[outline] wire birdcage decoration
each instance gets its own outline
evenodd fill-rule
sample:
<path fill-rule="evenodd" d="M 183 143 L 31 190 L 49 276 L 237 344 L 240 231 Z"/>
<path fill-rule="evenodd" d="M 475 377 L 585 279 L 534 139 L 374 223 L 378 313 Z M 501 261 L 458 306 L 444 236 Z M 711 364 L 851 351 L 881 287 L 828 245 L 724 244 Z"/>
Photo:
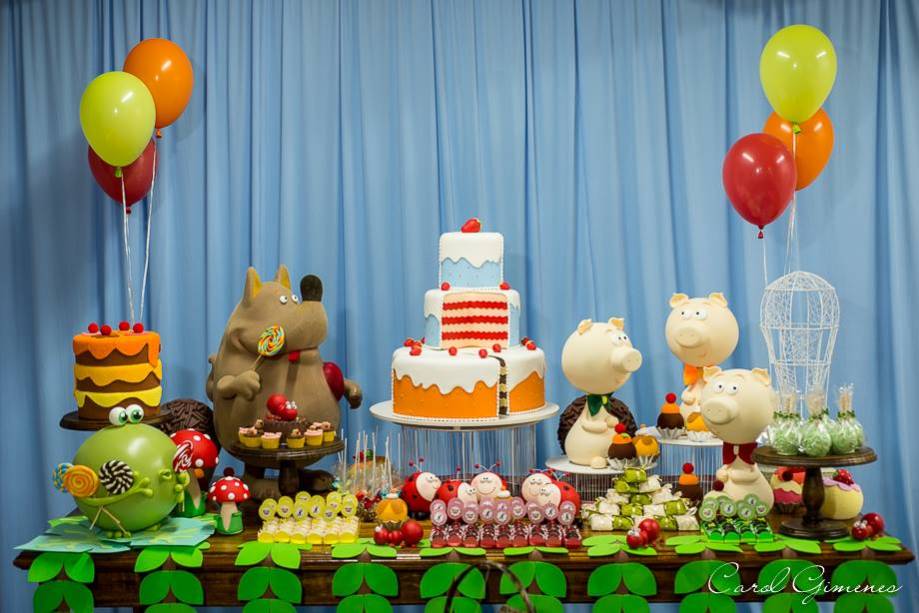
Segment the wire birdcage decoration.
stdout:
<path fill-rule="evenodd" d="M 807 416 L 806 399 L 820 395 L 827 399 L 830 368 L 839 325 L 839 303 L 835 288 L 819 275 L 803 271 L 794 271 L 775 280 L 765 288 L 761 306 L 761 329 L 765 339 L 774 382 L 783 398 L 794 401 L 801 416 Z"/>

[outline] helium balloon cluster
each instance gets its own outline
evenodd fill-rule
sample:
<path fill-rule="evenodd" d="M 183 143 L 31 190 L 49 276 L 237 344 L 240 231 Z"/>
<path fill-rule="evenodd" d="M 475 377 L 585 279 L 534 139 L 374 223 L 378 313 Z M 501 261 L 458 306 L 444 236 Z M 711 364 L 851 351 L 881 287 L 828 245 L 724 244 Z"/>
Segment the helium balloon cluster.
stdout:
<path fill-rule="evenodd" d="M 172 124 L 183 112 L 191 97 L 194 79 L 191 62 L 178 45 L 166 39 L 154 38 L 141 41 L 127 54 L 122 71 L 106 72 L 93 79 L 85 89 L 80 102 L 80 121 L 83 132 L 89 144 L 88 159 L 93 176 L 108 196 L 128 208 L 146 195 L 152 186 L 156 162 L 156 142 L 151 138 L 155 128 L 157 137 L 161 137 L 161 129 Z"/>
<path fill-rule="evenodd" d="M 797 191 L 809 186 L 822 171 L 830 157 L 834 142 L 833 127 L 828 114 L 821 108 L 834 85 L 837 69 L 837 60 L 833 44 L 823 32 L 812 26 L 799 24 L 783 28 L 772 36 L 763 49 L 760 60 L 760 79 L 765 95 L 775 111 L 766 121 L 762 132 L 742 137 L 731 147 L 724 159 L 722 175 L 725 190 L 733 206 L 744 219 L 759 228 L 759 238 L 763 237 L 763 228 L 782 214 Z"/>

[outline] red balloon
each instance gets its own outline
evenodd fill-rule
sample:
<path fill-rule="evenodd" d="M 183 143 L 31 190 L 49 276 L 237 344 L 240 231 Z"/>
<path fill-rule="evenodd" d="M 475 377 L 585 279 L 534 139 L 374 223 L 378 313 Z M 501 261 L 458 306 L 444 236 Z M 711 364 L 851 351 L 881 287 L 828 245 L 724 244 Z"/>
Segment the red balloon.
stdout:
<path fill-rule="evenodd" d="M 130 206 L 142 199 L 150 190 L 153 180 L 156 156 L 156 147 L 155 142 L 152 138 L 141 155 L 129 165 L 122 167 L 125 200 L 130 214 Z M 116 176 L 116 168 L 102 160 L 91 147 L 88 147 L 88 162 L 94 178 L 107 195 L 114 200 L 120 206 L 122 202 L 122 179 Z"/>
<path fill-rule="evenodd" d="M 791 153 L 779 139 L 768 134 L 756 133 L 741 138 L 731 147 L 724 159 L 722 177 L 725 190 L 733 206 L 743 218 L 760 229 L 759 237 L 762 238 L 762 229 L 781 215 L 791 200 L 795 190 L 796 180 L 795 164 Z"/>

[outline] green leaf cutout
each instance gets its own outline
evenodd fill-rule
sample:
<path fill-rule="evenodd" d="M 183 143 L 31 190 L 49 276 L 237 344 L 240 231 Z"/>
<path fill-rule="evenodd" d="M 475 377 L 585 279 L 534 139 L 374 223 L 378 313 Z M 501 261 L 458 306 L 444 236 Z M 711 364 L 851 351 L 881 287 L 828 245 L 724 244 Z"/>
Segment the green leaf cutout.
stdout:
<path fill-rule="evenodd" d="M 537 549 L 533 546 L 526 546 L 522 547 L 511 547 L 503 549 L 503 555 L 506 557 L 511 557 L 528 555 L 534 552 Z"/>
<path fill-rule="evenodd" d="M 535 581 L 540 590 L 543 594 L 560 598 L 565 596 L 567 592 L 567 581 L 565 575 L 561 569 L 553 564 L 541 561 L 535 563 Z"/>
<path fill-rule="evenodd" d="M 29 568 L 28 577 L 28 582 L 42 583 L 55 578 L 60 572 L 63 566 L 64 556 L 62 553 L 54 552 L 45 552 L 38 555 L 32 562 Z"/>
<path fill-rule="evenodd" d="M 273 543 L 270 549 L 270 555 L 273 562 L 277 566 L 289 569 L 299 569 L 301 561 L 300 549 L 295 545 L 288 543 Z"/>
<path fill-rule="evenodd" d="M 843 563 L 834 570 L 831 579 L 832 585 L 853 588 L 866 583 L 874 587 L 897 586 L 897 578 L 890 566 L 883 562 L 875 560 L 852 560 Z"/>
<path fill-rule="evenodd" d="M 399 582 L 395 572 L 390 568 L 382 563 L 368 563 L 364 569 L 364 579 L 372 592 L 384 596 L 394 597 L 398 594 Z"/>
<path fill-rule="evenodd" d="M 261 563 L 269 554 L 272 548 L 272 544 L 255 541 L 249 541 L 240 545 L 240 550 L 235 561 L 235 565 L 240 566 L 252 566 Z"/>
<path fill-rule="evenodd" d="M 393 547 L 373 544 L 371 545 L 367 545 L 366 549 L 369 554 L 374 557 L 387 558 L 393 558 L 397 557 L 397 550 Z"/>
<path fill-rule="evenodd" d="M 388 600 L 376 594 L 364 594 L 363 597 L 364 601 L 363 605 L 365 613 L 389 613 L 392 611 L 392 607 Z"/>
<path fill-rule="evenodd" d="M 455 549 L 450 547 L 437 548 L 433 548 L 427 547 L 419 550 L 419 556 L 423 558 L 430 557 L 436 557 L 445 556 L 452 552 Z"/>
<path fill-rule="evenodd" d="M 486 555 L 486 550 L 482 548 L 478 547 L 456 547 L 455 551 L 461 555 L 468 556 L 478 557 Z"/>
<path fill-rule="evenodd" d="M 363 553 L 367 548 L 366 544 L 358 542 L 359 543 L 350 543 L 338 544 L 332 547 L 331 556 L 336 559 L 345 559 L 357 557 Z"/>
<path fill-rule="evenodd" d="M 364 572 L 364 567 L 370 564 L 355 562 L 341 565 L 332 577 L 332 592 L 335 597 L 343 597 L 348 596 L 357 592 L 363 582 Z"/>
<path fill-rule="evenodd" d="M 622 564 L 606 564 L 596 568 L 589 576 L 587 587 L 587 594 L 592 597 L 604 596 L 615 592 L 618 588 L 621 582 L 622 576 Z"/>
<path fill-rule="evenodd" d="M 732 594 L 740 584 L 740 579 L 735 568 L 732 566 L 716 560 L 700 560 L 687 563 L 680 567 L 676 574 L 674 591 L 678 594 L 684 594 L 697 591 L 711 584 L 715 592 L 728 593 Z"/>
<path fill-rule="evenodd" d="M 904 548 L 899 543 L 884 541 L 879 539 L 875 540 L 870 540 L 866 542 L 869 549 L 880 552 L 895 552 L 900 551 Z"/>
<path fill-rule="evenodd" d="M 756 583 L 761 593 L 775 593 L 784 591 L 789 587 L 799 592 L 816 589 L 821 593 L 824 577 L 821 569 L 815 563 L 802 559 L 777 559 L 766 564 L 759 572 Z"/>
<path fill-rule="evenodd" d="M 848 593 L 840 596 L 834 608 L 834 612 L 845 613 L 859 612 L 867 610 L 870 613 L 894 613 L 894 607 L 892 603 L 888 598 L 881 594 L 861 593 Z"/>
<path fill-rule="evenodd" d="M 539 546 L 535 549 L 542 553 L 557 555 L 567 555 L 570 551 L 564 547 L 557 547 Z"/>
<path fill-rule="evenodd" d="M 237 590 L 237 598 L 242 601 L 253 600 L 261 597 L 267 590 L 269 586 L 269 576 L 272 569 L 268 567 L 254 567 L 247 570 L 240 579 Z"/>
<path fill-rule="evenodd" d="M 94 600 L 92 592 L 83 584 L 72 582 L 62 582 L 61 589 L 64 599 L 72 612 L 77 613 L 92 613 L 94 610 Z"/>
<path fill-rule="evenodd" d="M 196 609 L 193 607 L 187 604 L 175 602 L 171 602 L 167 603 L 158 603 L 146 608 L 145 613 L 196 613 Z"/>
<path fill-rule="evenodd" d="M 156 569 L 162 566 L 169 557 L 170 553 L 168 547 L 156 546 L 151 546 L 140 550 L 135 561 L 134 570 L 135 573 L 145 573 Z"/>
<path fill-rule="evenodd" d="M 650 607 L 645 599 L 639 596 L 628 594 L 611 594 L 598 599 L 593 608 L 594 613 L 618 613 L 622 612 L 631 613 L 646 613 L 650 611 Z"/>
<path fill-rule="evenodd" d="M 550 596 L 534 594 L 529 594 L 529 598 L 537 613 L 564 613 L 564 606 L 557 598 Z M 523 599 L 519 594 L 514 596 L 507 601 L 507 606 L 518 611 L 528 611 Z"/>
<path fill-rule="evenodd" d="M 139 587 L 139 600 L 141 605 L 147 605 L 157 603 L 161 601 L 168 595 L 171 584 L 171 580 L 170 571 L 161 570 L 148 574 L 143 578 Z"/>
<path fill-rule="evenodd" d="M 183 570 L 171 571 L 171 584 L 172 592 L 179 601 L 189 604 L 196 605 L 202 605 L 204 601 L 204 594 L 202 586 L 199 580 L 192 573 Z"/>
<path fill-rule="evenodd" d="M 633 548 L 626 546 L 622 547 L 622 549 L 631 555 L 642 556 L 656 556 L 657 554 L 656 550 L 652 547 L 648 546 L 637 548 Z"/>
<path fill-rule="evenodd" d="M 734 544 L 714 542 L 708 542 L 704 543 L 705 547 L 715 552 L 719 552 L 742 553 L 743 551 L 740 546 Z"/>
<path fill-rule="evenodd" d="M 60 606 L 64 596 L 61 587 L 64 581 L 54 581 L 43 583 L 37 587 L 33 596 L 33 610 L 37 613 L 45 613 L 57 610 Z"/>
<path fill-rule="evenodd" d="M 695 534 L 691 534 L 689 535 L 683 535 L 673 536 L 666 539 L 665 545 L 673 547 L 680 545 L 699 543 L 702 541 L 701 535 Z"/>
<path fill-rule="evenodd" d="M 475 600 L 462 596 L 456 596 L 453 600 L 451 608 L 451 613 L 481 613 L 481 607 Z M 446 601 L 446 596 L 439 596 L 427 601 L 424 611 L 424 613 L 445 613 Z"/>
<path fill-rule="evenodd" d="M 246 604 L 243 609 L 243 613 L 296 613 L 295 607 L 286 601 L 274 599 L 256 599 Z"/>
<path fill-rule="evenodd" d="M 187 568 L 200 568 L 203 563 L 203 556 L 202 551 L 198 547 L 186 546 L 174 546 L 169 549 L 169 554 L 174 562 L 179 566 Z"/>
<path fill-rule="evenodd" d="M 293 603 L 299 603 L 302 598 L 302 587 L 299 577 L 290 571 L 278 568 L 270 568 L 269 577 L 269 583 L 272 593 L 278 598 Z"/>
<path fill-rule="evenodd" d="M 615 543 L 625 543 L 625 537 L 618 535 L 592 535 L 582 541 L 582 546 L 587 547 L 592 547 L 596 545 Z"/>
<path fill-rule="evenodd" d="M 364 594 L 354 594 L 343 599 L 338 605 L 336 609 L 336 613 L 362 613 L 364 610 Z"/>
<path fill-rule="evenodd" d="M 508 569 L 520 582 L 524 589 L 529 588 L 533 581 L 535 575 L 536 569 L 535 563 L 531 561 L 523 561 L 512 564 Z M 514 582 L 509 575 L 503 574 L 500 581 L 499 590 L 502 595 L 516 593 L 518 590 Z"/>
<path fill-rule="evenodd" d="M 622 548 L 622 544 L 615 542 L 608 543 L 604 543 L 595 545 L 589 548 L 587 554 L 590 557 L 596 557 L 611 556 L 617 554 Z"/>
<path fill-rule="evenodd" d="M 420 585 L 421 596 L 425 599 L 446 594 L 455 578 L 467 569 L 470 565 L 463 563 L 447 562 L 435 565 L 428 569 L 423 576 Z M 473 568 L 464 578 L 457 588 L 460 594 L 476 599 L 482 599 L 485 595 L 485 579 L 478 569 Z"/>
<path fill-rule="evenodd" d="M 680 555 L 693 555 L 698 554 L 706 550 L 706 544 L 701 542 L 686 542 L 688 543 L 677 544 L 674 549 L 675 552 Z"/>
<path fill-rule="evenodd" d="M 657 587 L 656 580 L 653 573 L 647 567 L 642 564 L 631 562 L 621 564 L 622 572 L 622 577 L 629 592 L 636 595 L 643 596 L 654 596 L 657 592 Z"/>
<path fill-rule="evenodd" d="M 88 553 L 76 553 L 74 554 L 67 554 L 64 558 L 64 569 L 67 576 L 72 580 L 81 583 L 93 583 L 95 571 L 94 563 L 91 557 Z"/>
<path fill-rule="evenodd" d="M 813 540 L 793 538 L 786 538 L 783 539 L 786 546 L 796 552 L 814 555 L 820 555 L 821 551 L 820 542 Z"/>
<path fill-rule="evenodd" d="M 690 594 L 681 601 L 679 609 L 679 613 L 696 613 L 707 610 L 710 613 L 731 613 L 736 611 L 736 605 L 731 598 L 723 594 L 703 593 Z"/>
<path fill-rule="evenodd" d="M 809 598 L 807 593 L 799 593 L 788 592 L 774 594 L 768 597 L 763 604 L 763 613 L 819 613 L 819 606 L 813 598 Z M 802 602 L 808 597 L 807 603 Z"/>
<path fill-rule="evenodd" d="M 754 545 L 754 550 L 759 553 L 773 553 L 783 551 L 786 547 L 786 543 L 780 539 L 769 542 L 759 542 Z"/>

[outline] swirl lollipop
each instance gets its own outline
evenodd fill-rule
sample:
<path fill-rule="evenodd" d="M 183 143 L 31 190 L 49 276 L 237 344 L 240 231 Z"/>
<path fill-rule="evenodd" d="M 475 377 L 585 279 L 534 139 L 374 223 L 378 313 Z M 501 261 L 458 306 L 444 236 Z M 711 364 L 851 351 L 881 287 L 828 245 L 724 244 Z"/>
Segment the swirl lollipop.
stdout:
<path fill-rule="evenodd" d="M 52 473 L 52 480 L 54 487 L 58 490 L 63 492 L 67 491 L 64 485 L 64 476 L 68 470 L 72 467 L 72 463 L 67 462 L 61 463 L 56 466 Z"/>
<path fill-rule="evenodd" d="M 66 472 L 63 477 L 63 486 L 70 494 L 77 498 L 82 498 L 91 496 L 95 493 L 99 486 L 99 479 L 97 474 L 90 467 L 83 465 L 72 465 Z"/>
<path fill-rule="evenodd" d="M 257 347 L 259 354 L 254 363 L 253 369 L 257 368 L 261 361 L 265 357 L 272 357 L 278 354 L 283 348 L 286 340 L 284 328 L 276 324 L 265 329 L 260 335 Z"/>

